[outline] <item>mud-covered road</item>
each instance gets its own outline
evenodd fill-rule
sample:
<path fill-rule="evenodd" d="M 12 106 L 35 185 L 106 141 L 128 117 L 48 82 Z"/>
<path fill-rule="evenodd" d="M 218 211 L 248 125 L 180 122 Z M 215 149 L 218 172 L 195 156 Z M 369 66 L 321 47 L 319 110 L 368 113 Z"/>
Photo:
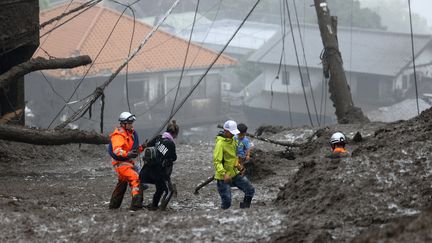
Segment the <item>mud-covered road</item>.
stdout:
<path fill-rule="evenodd" d="M 120 210 L 108 210 L 109 199 L 116 182 L 116 177 L 104 146 L 86 145 L 40 146 L 4 141 L 0 141 L 0 242 L 15 241 L 31 241 L 56 242 L 69 241 L 92 242 L 118 242 L 123 241 L 158 242 L 171 241 L 175 242 L 208 241 L 240 242 L 269 241 L 272 233 L 281 231 L 284 226 L 285 217 L 273 203 L 276 196 L 287 177 L 294 162 L 287 162 L 286 167 L 254 183 L 257 190 L 252 209 L 243 210 L 239 209 L 239 203 L 243 196 L 239 190 L 234 190 L 233 209 L 222 211 L 219 207 L 220 201 L 214 182 L 202 189 L 199 195 L 193 195 L 194 187 L 213 173 L 212 160 L 213 144 L 178 144 L 178 157 L 173 174 L 173 180 L 177 186 L 178 192 L 177 198 L 173 198 L 169 210 L 165 212 L 142 210 L 135 212 L 129 210 L 130 198 L 128 193 Z M 154 190 L 153 186 L 144 193 L 145 203 L 149 203 Z"/>
<path fill-rule="evenodd" d="M 130 196 L 126 197 L 120 210 L 108 210 L 108 201 L 117 180 L 104 146 L 86 145 L 38 146 L 0 140 L 0 242 L 120 242 L 192 242 L 352 242 L 432 242 L 431 206 L 432 186 L 432 110 L 427 110 L 418 117 L 408 121 L 388 124 L 377 123 L 332 126 L 317 130 L 306 128 L 287 129 L 273 134 L 267 132 L 262 135 L 278 141 L 304 143 L 290 152 L 282 147 L 255 140 L 256 152 L 248 168 L 249 176 L 257 190 L 251 209 L 241 210 L 238 205 L 243 196 L 240 191 L 234 190 L 233 208 L 224 211 L 219 209 L 220 200 L 214 183 L 202 189 L 199 195 L 193 195 L 194 187 L 213 173 L 212 158 L 213 143 L 178 144 L 178 157 L 172 179 L 177 186 L 178 194 L 166 212 L 142 210 L 134 212 L 129 210 Z M 324 156 L 329 152 L 328 137 L 335 131 L 342 131 L 347 135 L 352 156 L 340 159 L 328 159 Z M 149 203 L 154 187 L 144 192 L 145 203 Z M 362 139 L 353 139 L 357 132 L 361 133 Z"/>

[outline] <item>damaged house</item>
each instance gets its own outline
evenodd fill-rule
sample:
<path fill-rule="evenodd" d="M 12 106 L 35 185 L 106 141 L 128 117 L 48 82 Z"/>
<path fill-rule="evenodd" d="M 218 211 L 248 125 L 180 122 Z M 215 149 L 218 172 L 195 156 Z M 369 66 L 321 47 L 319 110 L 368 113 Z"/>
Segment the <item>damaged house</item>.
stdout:
<path fill-rule="evenodd" d="M 57 124 L 78 109 L 83 100 L 110 76 L 126 59 L 151 30 L 152 26 L 136 21 L 130 17 L 102 6 L 94 6 L 54 31 L 41 38 L 41 45 L 34 56 L 53 57 L 68 57 L 78 55 L 89 55 L 94 62 L 88 66 L 65 70 L 43 70 L 26 76 L 26 94 L 27 106 L 37 117 L 32 125 L 45 128 L 51 123 L 58 111 L 67 103 L 67 107 L 53 124 Z M 169 117 L 179 81 L 189 42 L 163 31 L 156 31 L 133 60 L 130 62 L 104 91 L 104 127 L 110 129 L 118 123 L 117 119 L 120 112 L 129 110 L 137 116 L 136 129 L 153 131 L 160 126 L 163 121 Z M 185 126 L 208 122 L 221 119 L 221 73 L 236 64 L 236 60 L 225 55 L 222 55 L 175 117 Z M 192 43 L 189 48 L 188 55 L 176 103 L 177 106 L 204 73 L 217 56 L 215 52 Z M 92 113 L 79 120 L 75 125 L 83 129 L 92 129 L 99 130 L 102 102 L 93 104 Z M 41 22 L 62 14 L 68 6 L 64 4 L 40 13 Z M 78 6 L 78 3 L 72 3 L 71 8 Z"/>
<path fill-rule="evenodd" d="M 293 34 L 288 28 L 284 37 L 281 33 L 276 34 L 257 51 L 249 57 L 248 61 L 262 65 L 264 71 L 243 90 L 243 105 L 249 116 L 258 119 L 265 123 L 268 116 L 282 124 L 286 124 L 290 113 L 294 125 L 310 124 L 307 112 L 308 108 L 312 116 L 314 124 L 324 120 L 335 121 L 334 111 L 328 92 L 328 83 L 323 74 L 320 57 L 323 47 L 318 25 L 306 25 L 299 27 L 305 52 L 303 55 L 298 27 L 294 27 Z M 411 46 L 411 38 L 409 34 L 363 29 L 353 29 L 340 27 L 338 31 L 339 46 L 342 56 L 347 79 L 355 105 L 362 108 L 366 113 L 382 106 L 387 106 L 408 98 L 415 96 Z M 420 94 L 432 92 L 432 52 L 431 37 L 427 35 L 414 35 L 414 42 L 417 71 L 417 80 Z M 292 34 L 294 35 L 297 51 L 294 47 Z M 303 91 L 303 85 L 307 99 L 307 108 Z M 314 95 L 313 101 L 311 91 Z"/>

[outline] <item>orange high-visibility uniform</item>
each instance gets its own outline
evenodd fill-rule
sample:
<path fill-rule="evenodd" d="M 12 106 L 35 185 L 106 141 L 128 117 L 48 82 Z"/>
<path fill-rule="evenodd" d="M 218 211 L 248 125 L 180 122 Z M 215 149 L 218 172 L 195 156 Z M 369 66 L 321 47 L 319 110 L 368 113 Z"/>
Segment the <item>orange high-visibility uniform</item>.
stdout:
<path fill-rule="evenodd" d="M 129 183 L 132 192 L 132 196 L 139 194 L 139 185 L 140 185 L 138 172 L 134 170 L 134 165 L 135 161 L 131 160 L 125 161 L 118 161 L 113 159 L 112 163 L 115 169 L 118 174 L 118 184 L 125 183 L 125 182 Z M 114 131 L 110 136 L 113 150 L 114 154 L 120 157 L 127 157 L 128 152 L 132 150 L 134 141 L 133 135 L 133 131 L 128 131 L 122 127 L 117 127 Z M 142 152 L 142 148 L 143 147 L 139 146 L 139 152 Z"/>
<path fill-rule="evenodd" d="M 331 152 L 336 153 L 347 153 L 347 150 L 344 148 L 341 147 L 337 147 Z"/>

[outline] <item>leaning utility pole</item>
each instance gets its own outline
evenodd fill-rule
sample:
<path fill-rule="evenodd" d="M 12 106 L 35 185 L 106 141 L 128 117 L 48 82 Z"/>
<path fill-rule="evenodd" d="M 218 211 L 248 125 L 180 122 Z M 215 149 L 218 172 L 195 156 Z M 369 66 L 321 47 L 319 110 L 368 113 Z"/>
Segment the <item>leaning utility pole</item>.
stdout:
<path fill-rule="evenodd" d="M 330 11 L 327 6 L 326 0 L 314 0 L 314 3 L 317 14 L 319 27 L 321 34 L 324 50 L 321 56 L 323 67 L 323 71 L 326 78 L 330 78 L 329 85 L 330 98 L 333 102 L 336 111 L 335 112 L 338 122 L 342 124 L 347 123 L 369 122 L 369 121 L 360 108 L 354 106 L 349 87 L 346 80 L 341 54 L 339 50 L 337 35 L 337 16 L 330 16 Z"/>

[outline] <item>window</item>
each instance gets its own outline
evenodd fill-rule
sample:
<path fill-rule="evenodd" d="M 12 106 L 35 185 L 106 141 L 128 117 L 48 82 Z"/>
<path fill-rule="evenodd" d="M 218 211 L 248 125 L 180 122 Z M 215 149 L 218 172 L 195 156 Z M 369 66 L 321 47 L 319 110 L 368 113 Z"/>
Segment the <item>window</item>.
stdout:
<path fill-rule="evenodd" d="M 178 95 L 177 100 L 182 99 L 188 95 L 191 90 L 196 83 L 198 82 L 201 77 L 200 75 L 195 75 L 197 76 L 184 76 L 182 79 Z M 167 92 L 172 89 L 174 88 L 170 95 L 167 96 L 168 99 L 172 100 L 174 99 L 178 83 L 180 79 L 180 77 L 168 77 L 166 78 L 167 82 L 167 88 L 168 88 Z M 191 96 L 191 98 L 205 98 L 206 96 L 206 79 L 205 77 L 198 86 L 193 92 Z"/>
<path fill-rule="evenodd" d="M 128 83 L 128 91 L 129 99 L 132 101 L 141 101 L 148 98 L 148 81 L 143 79 L 137 79 L 133 80 L 129 80 Z"/>

